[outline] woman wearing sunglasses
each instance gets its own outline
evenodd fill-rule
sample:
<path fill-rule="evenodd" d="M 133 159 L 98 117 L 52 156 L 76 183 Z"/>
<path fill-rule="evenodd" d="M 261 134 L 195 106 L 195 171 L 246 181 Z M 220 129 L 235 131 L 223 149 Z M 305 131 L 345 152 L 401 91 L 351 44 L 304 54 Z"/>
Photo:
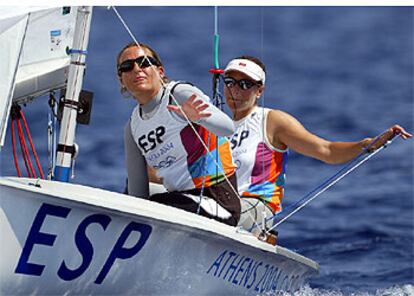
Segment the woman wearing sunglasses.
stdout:
<path fill-rule="evenodd" d="M 288 147 L 304 155 L 315 158 L 330 164 L 344 163 L 354 158 L 358 155 L 376 139 L 376 143 L 369 148 L 374 150 L 382 145 L 396 134 L 400 134 L 404 140 L 412 136 L 396 124 L 381 135 L 379 139 L 367 138 L 357 142 L 330 142 L 315 135 L 306 130 L 299 121 L 292 116 L 282 111 L 260 107 L 256 104 L 265 89 L 265 66 L 258 58 L 247 56 L 242 56 L 229 62 L 225 70 L 224 85 L 224 94 L 228 105 L 233 114 L 236 130 L 230 139 L 234 160 L 237 166 L 237 178 L 239 192 L 242 198 L 242 213 L 239 225 L 250 230 L 255 224 L 263 221 L 262 214 L 265 210 L 267 219 L 272 217 L 274 213 L 281 211 L 281 200 L 283 199 Z M 267 226 L 271 226 L 272 222 L 270 219 Z"/>
<path fill-rule="evenodd" d="M 147 45 L 132 43 L 122 49 L 117 58 L 117 70 L 122 93 L 128 93 L 138 102 L 125 129 L 126 162 L 128 173 L 128 194 L 146 198 L 149 194 L 149 181 L 161 182 L 168 191 L 150 196 L 151 200 L 203 215 L 233 226 L 237 225 L 240 215 L 240 202 L 237 192 L 237 184 L 234 164 L 232 159 L 229 141 L 225 137 L 234 133 L 234 124 L 228 116 L 209 103 L 209 98 L 197 88 L 187 83 L 171 81 L 166 77 L 164 67 L 158 54 Z"/>

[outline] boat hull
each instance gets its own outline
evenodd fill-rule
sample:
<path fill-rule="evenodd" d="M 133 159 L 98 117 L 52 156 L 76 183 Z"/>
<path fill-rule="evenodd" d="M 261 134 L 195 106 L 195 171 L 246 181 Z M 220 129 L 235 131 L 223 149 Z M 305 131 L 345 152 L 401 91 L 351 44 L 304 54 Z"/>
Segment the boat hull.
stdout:
<path fill-rule="evenodd" d="M 36 294 L 163 295 L 205 295 L 210 294 L 237 295 L 254 295 L 265 292 L 297 290 L 310 276 L 317 274 L 318 266 L 315 262 L 288 250 L 261 242 L 249 234 L 215 221 L 177 209 L 120 194 L 83 186 L 50 181 L 39 181 L 28 179 L 0 178 L 0 197 L 1 203 L 0 220 L 1 226 L 0 295 Z"/>

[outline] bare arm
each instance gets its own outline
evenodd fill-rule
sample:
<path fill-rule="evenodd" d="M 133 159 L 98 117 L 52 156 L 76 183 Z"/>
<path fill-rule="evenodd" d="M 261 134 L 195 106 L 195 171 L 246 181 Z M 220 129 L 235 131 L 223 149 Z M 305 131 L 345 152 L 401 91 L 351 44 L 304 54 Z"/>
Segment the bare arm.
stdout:
<path fill-rule="evenodd" d="M 268 116 L 267 129 L 268 139 L 273 146 L 277 148 L 286 148 L 286 146 L 304 155 L 315 158 L 330 164 L 337 164 L 344 163 L 356 157 L 362 152 L 364 148 L 368 147 L 375 139 L 371 138 L 367 138 L 360 141 L 352 142 L 332 142 L 319 137 L 307 131 L 299 121 L 292 116 L 284 112 L 276 110 L 271 110 Z M 394 125 L 379 139 L 373 147 L 373 151 L 381 146 L 396 133 L 400 133 L 404 139 L 412 136 L 398 125 Z"/>
<path fill-rule="evenodd" d="M 147 166 L 147 171 L 149 179 L 149 181 L 154 183 L 163 184 L 163 178 L 158 177 L 155 169 L 149 166 Z"/>

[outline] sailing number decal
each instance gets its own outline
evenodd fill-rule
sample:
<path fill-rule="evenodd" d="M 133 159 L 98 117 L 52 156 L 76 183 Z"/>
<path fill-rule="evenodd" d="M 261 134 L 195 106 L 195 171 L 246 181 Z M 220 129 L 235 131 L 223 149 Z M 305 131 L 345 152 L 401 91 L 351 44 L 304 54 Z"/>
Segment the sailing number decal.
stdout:
<path fill-rule="evenodd" d="M 289 284 L 291 287 L 298 286 L 302 279 L 299 274 L 292 273 L 288 274 L 279 267 L 272 264 L 249 257 L 237 252 L 229 250 L 223 250 L 212 263 L 206 273 L 215 278 L 226 282 L 243 289 L 255 291 L 255 294 L 267 293 L 274 292 L 285 289 L 286 289 Z"/>
<path fill-rule="evenodd" d="M 53 247 L 58 235 L 51 231 L 47 232 L 41 229 L 47 219 L 49 223 L 54 219 L 66 219 L 72 208 L 67 207 L 43 203 L 36 214 L 25 242 L 14 273 L 36 276 L 41 276 L 46 266 L 44 262 L 36 262 L 29 257 L 34 249 L 46 246 Z M 74 240 L 79 254 L 75 253 L 74 256 L 82 257 L 81 263 L 75 267 L 69 267 L 67 262 L 63 259 L 56 271 L 59 278 L 65 281 L 71 281 L 81 276 L 90 266 L 94 256 L 94 246 L 86 234 L 89 226 L 96 224 L 92 227 L 100 227 L 105 231 L 112 220 L 108 215 L 95 213 L 87 216 L 80 222 L 74 234 Z M 116 260 L 124 260 L 137 255 L 144 246 L 148 239 L 153 228 L 149 225 L 132 221 L 125 226 L 108 255 L 94 282 L 96 284 L 101 284 L 109 272 Z M 139 239 L 136 241 L 137 234 L 139 234 Z M 136 243 L 131 244 L 130 240 Z M 134 239 L 129 239 L 131 235 Z"/>
<path fill-rule="evenodd" d="M 245 130 L 238 133 L 236 133 L 229 139 L 231 143 L 231 149 L 233 150 L 236 148 L 241 146 L 243 141 L 249 137 L 249 130 Z"/>

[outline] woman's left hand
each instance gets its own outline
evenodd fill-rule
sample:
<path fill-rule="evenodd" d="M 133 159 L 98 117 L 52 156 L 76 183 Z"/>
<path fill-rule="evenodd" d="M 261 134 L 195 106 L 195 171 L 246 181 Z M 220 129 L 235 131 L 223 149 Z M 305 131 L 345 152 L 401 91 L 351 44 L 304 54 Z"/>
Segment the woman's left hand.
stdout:
<path fill-rule="evenodd" d="M 196 100 L 197 96 L 194 94 L 188 98 L 186 102 L 182 105 L 181 104 L 181 108 L 175 105 L 169 105 L 167 106 L 168 110 L 172 111 L 184 117 L 183 112 L 184 112 L 186 116 L 189 120 L 194 122 L 212 115 L 210 112 L 204 112 L 209 106 L 209 104 L 203 100 L 202 99 Z"/>
<path fill-rule="evenodd" d="M 388 141 L 395 137 L 396 135 L 400 135 L 405 140 L 412 137 L 412 135 L 405 130 L 405 129 L 398 125 L 394 125 L 388 129 L 381 135 L 380 136 L 373 139 L 371 141 L 368 145 L 368 146 L 372 144 L 372 146 L 368 148 L 368 152 L 372 152 L 384 145 Z"/>

